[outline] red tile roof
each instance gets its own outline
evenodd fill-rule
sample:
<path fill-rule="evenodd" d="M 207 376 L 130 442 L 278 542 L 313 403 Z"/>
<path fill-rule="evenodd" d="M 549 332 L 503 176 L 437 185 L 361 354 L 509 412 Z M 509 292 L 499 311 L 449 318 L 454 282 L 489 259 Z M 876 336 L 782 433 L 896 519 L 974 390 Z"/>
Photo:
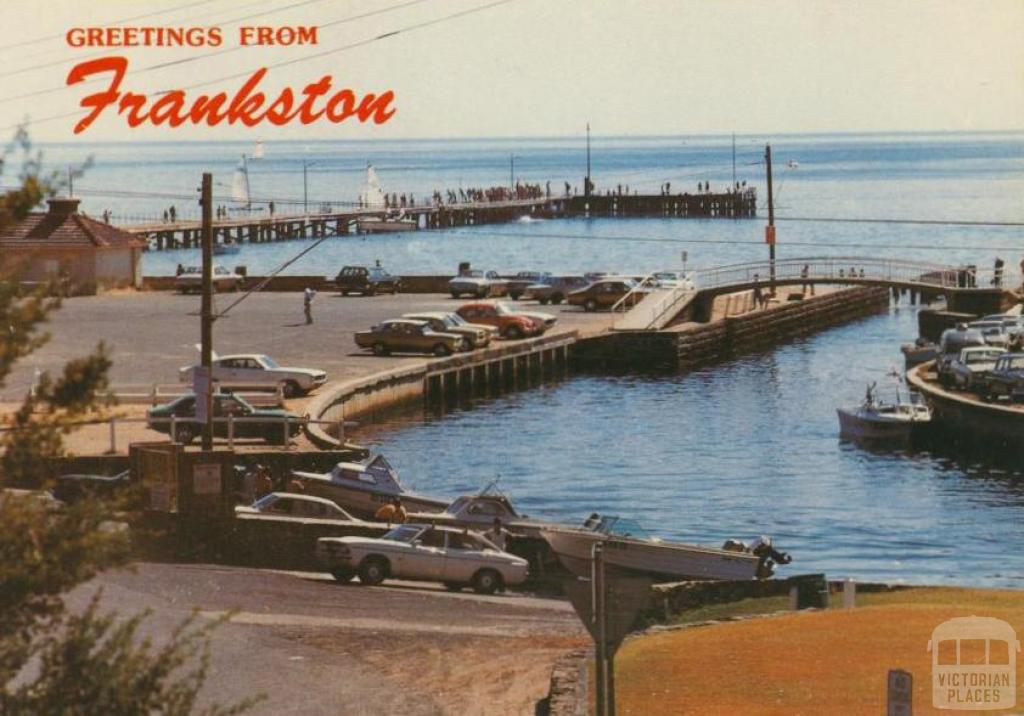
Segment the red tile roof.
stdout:
<path fill-rule="evenodd" d="M 15 249 L 26 249 L 33 250 L 58 248 L 77 249 L 143 248 L 144 242 L 127 232 L 77 213 L 78 200 L 51 199 L 49 212 L 31 213 L 23 220 L 0 232 L 0 250 Z"/>

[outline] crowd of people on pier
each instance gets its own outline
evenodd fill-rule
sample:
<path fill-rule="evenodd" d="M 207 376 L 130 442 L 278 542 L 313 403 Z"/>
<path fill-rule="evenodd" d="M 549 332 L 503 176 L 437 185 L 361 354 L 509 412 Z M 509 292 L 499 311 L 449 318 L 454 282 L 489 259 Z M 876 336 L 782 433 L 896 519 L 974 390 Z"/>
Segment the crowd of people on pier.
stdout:
<path fill-rule="evenodd" d="M 539 184 L 528 184 L 517 182 L 514 187 L 502 186 L 494 186 L 487 188 L 468 188 L 448 189 L 443 192 L 436 190 L 432 194 L 433 205 L 438 206 L 449 204 L 494 202 L 551 198 L 551 185 L 550 181 L 543 186 Z M 567 194 L 570 184 L 566 183 Z"/>

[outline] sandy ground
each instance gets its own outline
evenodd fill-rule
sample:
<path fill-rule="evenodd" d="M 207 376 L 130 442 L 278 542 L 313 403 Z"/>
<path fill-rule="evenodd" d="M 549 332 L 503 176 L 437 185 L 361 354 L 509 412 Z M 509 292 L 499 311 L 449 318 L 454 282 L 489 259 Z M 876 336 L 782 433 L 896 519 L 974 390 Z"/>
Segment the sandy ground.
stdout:
<path fill-rule="evenodd" d="M 619 713 L 639 716 L 728 715 L 782 716 L 831 714 L 875 716 L 886 712 L 887 671 L 899 668 L 913 673 L 913 714 L 951 713 L 932 708 L 932 667 L 927 647 L 935 626 L 953 617 L 976 615 L 999 618 L 1024 634 L 1024 600 L 1021 592 L 997 590 L 935 589 L 858 596 L 859 608 L 793 613 L 660 633 L 627 640 L 617 657 L 617 681 Z M 1024 681 L 1017 679 L 1017 709 L 1024 705 Z M 986 713 L 1008 713 L 1005 709 Z"/>
<path fill-rule="evenodd" d="M 198 565 L 144 564 L 131 571 L 108 572 L 73 592 L 71 604 L 80 607 L 98 587 L 103 589 L 102 606 L 127 615 L 146 608 L 153 611 L 145 627 L 156 640 L 198 607 L 203 618 L 215 618 L 231 608 L 237 610 L 231 622 L 215 631 L 211 671 L 202 698 L 225 703 L 259 692 L 268 696 L 253 714 L 450 715 L 534 714 L 537 702 L 546 696 L 552 663 L 564 653 L 588 641 L 569 604 L 515 593 L 485 597 L 467 593 L 453 594 L 434 584 L 397 582 L 371 588 L 338 584 L 326 575 Z"/>

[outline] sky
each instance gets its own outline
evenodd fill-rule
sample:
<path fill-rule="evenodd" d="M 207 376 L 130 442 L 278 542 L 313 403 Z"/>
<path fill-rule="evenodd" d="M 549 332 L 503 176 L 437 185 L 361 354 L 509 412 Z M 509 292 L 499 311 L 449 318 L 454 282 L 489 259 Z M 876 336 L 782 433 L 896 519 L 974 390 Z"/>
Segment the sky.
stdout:
<path fill-rule="evenodd" d="M 33 140 L 87 142 L 114 140 L 343 139 L 575 135 L 590 121 L 596 135 L 632 135 L 1005 130 L 1024 128 L 1024 0 L 774 0 L 408 0 L 46 0 L 0 1 L 0 27 L 7 29 L 0 44 L 0 135 L 28 116 Z M 130 62 L 123 89 L 145 94 L 211 81 L 187 95 L 239 89 L 247 75 L 263 65 L 271 68 L 261 87 L 272 97 L 288 85 L 296 91 L 326 75 L 359 95 L 393 90 L 395 115 L 386 124 L 328 123 L 213 127 L 129 127 L 110 110 L 82 134 L 73 135 L 81 98 L 107 84 L 64 86 L 69 70 L 88 56 L 124 55 Z M 229 52 L 202 59 L 209 48 L 71 48 L 63 39 L 70 28 L 220 26 Z M 319 26 L 316 47 L 237 47 L 240 26 Z M 146 66 L 180 60 L 178 64 L 146 71 Z"/>

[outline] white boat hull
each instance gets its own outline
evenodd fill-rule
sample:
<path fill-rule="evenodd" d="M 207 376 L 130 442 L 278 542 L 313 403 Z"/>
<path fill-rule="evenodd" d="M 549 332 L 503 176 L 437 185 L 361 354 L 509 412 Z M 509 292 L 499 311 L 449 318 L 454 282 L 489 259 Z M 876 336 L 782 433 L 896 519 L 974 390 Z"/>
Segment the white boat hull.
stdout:
<path fill-rule="evenodd" d="M 306 494 L 331 500 L 347 511 L 357 516 L 371 518 L 379 508 L 399 496 L 407 512 L 439 513 L 447 507 L 448 502 L 411 493 L 386 491 L 372 488 L 345 484 L 341 481 L 334 481 L 315 474 L 296 472 L 295 476 L 301 479 L 306 489 Z"/>
<path fill-rule="evenodd" d="M 728 551 L 676 543 L 661 543 L 615 536 L 575 529 L 548 529 L 540 531 L 565 568 L 580 577 L 590 576 L 592 548 L 597 541 L 604 543 L 603 553 L 606 564 L 651 575 L 664 581 L 696 579 L 705 580 L 749 580 L 757 578 L 759 558 L 749 553 Z"/>
<path fill-rule="evenodd" d="M 412 231 L 417 229 L 416 222 L 409 220 L 395 221 L 391 221 L 375 219 L 366 219 L 360 218 L 358 221 L 358 230 L 362 233 L 383 233 Z"/>
<path fill-rule="evenodd" d="M 929 422 L 930 417 L 911 418 L 910 416 L 880 416 L 858 409 L 838 408 L 837 413 L 840 424 L 840 433 L 842 437 L 857 439 L 896 440 L 905 440 L 909 439 L 915 427 Z"/>

